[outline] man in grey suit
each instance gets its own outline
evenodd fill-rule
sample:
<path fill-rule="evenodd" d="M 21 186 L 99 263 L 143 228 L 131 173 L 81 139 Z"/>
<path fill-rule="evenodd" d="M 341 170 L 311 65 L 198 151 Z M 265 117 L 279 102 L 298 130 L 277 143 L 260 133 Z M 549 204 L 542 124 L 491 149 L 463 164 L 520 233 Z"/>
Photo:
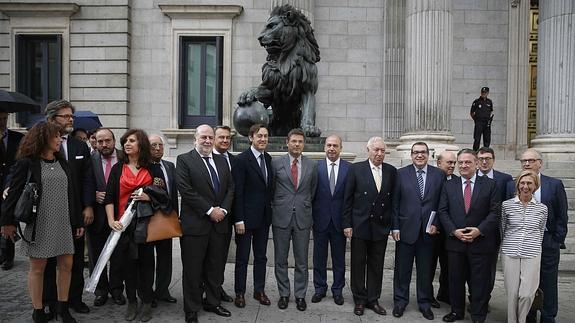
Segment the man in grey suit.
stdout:
<path fill-rule="evenodd" d="M 273 160 L 273 167 L 276 179 L 272 209 L 272 224 L 275 259 L 275 272 L 280 298 L 278 302 L 278 307 L 285 310 L 288 306 L 290 293 L 290 282 L 288 276 L 288 257 L 291 239 L 293 242 L 293 251 L 295 260 L 294 289 L 297 309 L 304 312 L 306 308 L 305 296 L 308 282 L 308 249 L 310 232 L 312 225 L 312 206 L 313 196 L 316 190 L 317 179 L 316 164 L 302 155 L 305 139 L 305 133 L 300 129 L 292 129 L 288 134 L 287 138 L 288 154 Z"/>

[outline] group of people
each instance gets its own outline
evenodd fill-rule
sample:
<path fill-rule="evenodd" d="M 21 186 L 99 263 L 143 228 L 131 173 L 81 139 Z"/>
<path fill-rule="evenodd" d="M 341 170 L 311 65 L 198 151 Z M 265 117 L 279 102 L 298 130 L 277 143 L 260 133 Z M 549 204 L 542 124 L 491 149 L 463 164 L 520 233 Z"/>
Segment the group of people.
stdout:
<path fill-rule="evenodd" d="M 162 137 L 131 128 L 120 139 L 121 149 L 116 149 L 114 133 L 105 127 L 94 132 L 95 148 L 92 153 L 85 143 L 70 136 L 74 107 L 62 99 L 46 106 L 47 122 L 34 126 L 22 140 L 13 170 L 2 169 L 8 188 L 0 220 L 3 237 L 12 243 L 17 235 L 13 212 L 26 182 L 39 183 L 40 201 L 35 224 L 23 229 L 23 253 L 30 258 L 29 286 L 35 322 L 43 322 L 58 314 L 67 322 L 75 322 L 67 307 L 84 313 L 90 310 L 82 301 L 84 233 L 86 227 L 91 270 L 99 256 L 110 231 L 124 231 L 97 286 L 94 306 L 103 306 L 110 296 L 117 305 L 128 303 L 124 319 L 148 321 L 159 301 L 177 302 L 168 292 L 171 279 L 172 239 L 147 244 L 137 238 L 134 221 L 125 229 L 120 220 L 129 201 L 157 206 L 159 200 L 178 211 L 183 235 L 179 240 L 181 246 L 183 303 L 186 322 L 197 322 L 200 309 L 228 318 L 232 314 L 221 302 L 233 302 L 238 309 L 246 306 L 248 262 L 253 251 L 253 299 L 263 305 L 272 305 L 266 293 L 267 245 L 271 228 L 273 232 L 274 270 L 279 293 L 277 307 L 288 309 L 293 288 L 287 271 L 291 243 L 294 257 L 293 293 L 297 310 L 306 311 L 309 239 L 313 231 L 313 295 L 310 302 L 319 304 L 327 295 L 329 288 L 337 305 L 344 304 L 346 242 L 351 241 L 351 287 L 355 315 L 363 315 L 366 308 L 384 316 L 387 310 L 379 304 L 388 236 L 396 242 L 393 287 L 393 316 L 401 317 L 408 306 L 413 265 L 415 261 L 418 310 L 426 320 L 434 320 L 433 308 L 441 307 L 440 301 L 451 305 L 451 311 L 442 318 L 446 323 L 464 319 L 468 285 L 469 311 L 473 322 L 485 322 L 495 277 L 498 254 L 501 247 L 509 322 L 534 322 L 536 313 L 530 309 L 538 287 L 544 292 L 541 322 L 553 322 L 557 312 L 557 283 L 559 252 L 567 232 L 567 198 L 561 181 L 541 174 L 542 158 L 538 152 L 528 148 L 521 157 L 522 170 L 514 182 L 511 176 L 494 170 L 495 153 L 491 148 L 463 149 L 456 154 L 446 151 L 438 155 L 436 167 L 429 164 L 430 152 L 426 142 L 416 142 L 411 149 L 411 164 L 398 169 L 384 162 L 387 146 L 381 137 L 371 137 L 366 144 L 367 160 L 353 163 L 341 159 L 342 138 L 332 134 L 325 139 L 325 157 L 316 162 L 304 156 L 305 132 L 293 128 L 286 138 L 287 154 L 272 159 L 267 150 L 269 131 L 265 125 L 255 124 L 249 129 L 250 148 L 236 155 L 229 152 L 232 133 L 228 126 L 197 126 L 193 150 L 178 156 L 176 165 L 162 159 L 164 147 Z M 232 236 L 235 240 L 234 298 L 223 291 L 224 273 Z M 330 287 L 327 281 L 328 252 L 332 258 L 333 281 Z M 437 295 L 432 288 L 438 261 L 441 267 Z M 460 176 L 453 174 L 457 165 Z M 134 193 L 142 187 L 144 194 Z"/>

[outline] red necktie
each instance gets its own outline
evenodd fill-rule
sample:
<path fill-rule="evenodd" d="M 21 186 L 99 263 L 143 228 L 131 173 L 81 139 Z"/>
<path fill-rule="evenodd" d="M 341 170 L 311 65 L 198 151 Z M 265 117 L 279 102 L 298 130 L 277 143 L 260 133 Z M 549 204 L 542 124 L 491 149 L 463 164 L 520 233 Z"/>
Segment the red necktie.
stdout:
<path fill-rule="evenodd" d="M 464 191 L 464 202 L 465 212 L 468 213 L 471 205 L 471 194 L 472 196 L 471 187 L 471 182 L 468 178 L 468 180 L 466 180 L 466 185 Z"/>
<path fill-rule="evenodd" d="M 297 190 L 298 182 L 298 171 L 297 164 L 298 160 L 296 159 L 293 160 L 291 167 L 291 173 L 292 181 L 294 186 L 294 190 Z"/>
<path fill-rule="evenodd" d="M 112 166 L 112 161 L 111 156 L 109 157 L 105 157 L 104 159 L 106 163 L 104 171 L 105 181 L 107 184 L 108 180 Z"/>

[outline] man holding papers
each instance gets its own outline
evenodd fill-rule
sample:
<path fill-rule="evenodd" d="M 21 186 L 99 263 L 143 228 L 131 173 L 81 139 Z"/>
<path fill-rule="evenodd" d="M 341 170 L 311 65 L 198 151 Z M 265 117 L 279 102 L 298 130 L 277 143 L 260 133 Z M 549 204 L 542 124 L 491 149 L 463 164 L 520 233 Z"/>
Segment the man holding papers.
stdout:
<path fill-rule="evenodd" d="M 439 228 L 439 219 L 436 215 L 441 191 L 445 176 L 441 170 L 428 164 L 429 152 L 427 144 L 423 142 L 417 142 L 412 145 L 411 152 L 412 164 L 398 170 L 398 179 L 395 187 L 393 209 L 393 227 L 392 235 L 396 243 L 394 278 L 394 305 L 393 314 L 396 318 L 402 316 L 409 301 L 409 289 L 411 280 L 414 258 L 416 262 L 417 298 L 419 310 L 426 319 L 433 320 L 434 315 L 431 309 L 433 297 L 431 270 L 434 240 Z"/>

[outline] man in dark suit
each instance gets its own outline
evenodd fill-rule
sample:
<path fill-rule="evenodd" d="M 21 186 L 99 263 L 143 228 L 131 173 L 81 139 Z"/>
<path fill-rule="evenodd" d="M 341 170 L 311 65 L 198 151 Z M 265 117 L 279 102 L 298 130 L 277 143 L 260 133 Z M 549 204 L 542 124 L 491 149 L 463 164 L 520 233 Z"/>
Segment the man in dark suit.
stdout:
<path fill-rule="evenodd" d="M 489 147 L 482 147 L 477 152 L 479 164 L 477 174 L 479 176 L 486 176 L 491 179 L 495 180 L 500 201 L 504 201 L 506 198 L 506 188 L 509 181 L 513 182 L 513 179 L 511 175 L 495 170 L 493 168 L 495 160 L 495 153 L 493 149 Z M 494 253 L 494 258 L 492 262 L 489 293 L 491 293 L 494 287 L 497 269 L 498 253 Z M 501 236 L 497 235 L 497 248 L 498 250 L 501 243 Z"/>
<path fill-rule="evenodd" d="M 2 185 L 2 189 L 8 185 L 7 178 L 11 167 L 14 163 L 16 154 L 20 141 L 23 137 L 21 133 L 7 129 L 8 113 L 4 112 L 0 112 L 0 132 L 1 136 L 0 141 L 0 182 Z M 14 242 L 11 240 L 0 236 L 0 264 L 3 270 L 10 270 L 14 264 L 15 249 Z M 2 202 L 0 198 L 0 207 Z"/>
<path fill-rule="evenodd" d="M 564 186 L 561 180 L 541 174 L 542 158 L 539 152 L 534 149 L 528 149 L 521 155 L 521 165 L 523 170 L 530 170 L 540 175 L 540 187 L 534 194 L 534 198 L 547 206 L 548 210 L 548 215 L 542 245 L 542 249 L 539 287 L 543 292 L 543 308 L 541 311 L 541 323 L 554 323 L 558 310 L 558 269 L 560 258 L 560 250 L 565 248 L 565 239 L 567 234 L 568 212 L 568 205 L 566 193 Z M 515 196 L 515 186 L 513 182 L 507 183 L 507 198 L 511 198 Z M 536 311 L 530 311 L 526 322 L 536 322 Z"/>
<path fill-rule="evenodd" d="M 473 322 L 485 322 L 487 313 L 487 306 L 489 299 L 489 290 L 490 270 L 494 252 L 497 252 L 496 245 L 499 233 L 500 201 L 495 181 L 476 175 L 477 163 L 477 157 L 475 151 L 468 149 L 463 149 L 458 154 L 457 160 L 461 178 L 448 181 L 443 185 L 439 206 L 439 216 L 443 227 L 447 234 L 446 247 L 448 254 L 449 268 L 456 268 L 460 270 L 449 270 L 449 279 L 451 312 L 443 317 L 443 321 L 450 322 L 464 319 L 465 311 L 465 284 L 467 280 L 470 287 L 470 311 Z"/>
<path fill-rule="evenodd" d="M 156 258 L 155 289 L 154 294 L 154 298 L 152 302 L 152 307 L 156 307 L 158 300 L 170 303 L 176 303 L 177 299 L 170 295 L 169 288 L 172 276 L 172 238 L 155 242 Z M 151 150 L 152 162 L 158 164 L 163 174 L 163 179 L 166 184 L 166 189 L 171 199 L 171 203 L 174 210 L 178 212 L 179 208 L 178 201 L 178 195 L 175 170 L 175 166 L 172 162 L 162 159 L 164 154 L 164 143 L 163 139 L 160 135 L 152 134 L 149 138 Z"/>
<path fill-rule="evenodd" d="M 221 156 L 213 154 L 214 130 L 208 125 L 201 125 L 196 128 L 195 139 L 195 149 L 177 157 L 176 182 L 182 199 L 180 217 L 183 234 L 180 240 L 183 270 L 184 309 L 186 322 L 197 322 L 197 313 L 202 306 L 202 289 L 206 292 L 206 302 L 203 309 L 228 318 L 232 314 L 220 304 L 220 290 L 224 275 L 225 263 L 222 254 L 227 247 L 226 243 L 230 228 L 227 213 L 231 210 L 234 191 L 234 186 L 230 171 L 225 159 Z"/>
<path fill-rule="evenodd" d="M 331 252 L 333 275 L 332 291 L 334 302 L 338 305 L 342 305 L 344 301 L 342 290 L 345 284 L 345 249 L 346 241 L 341 224 L 342 218 L 345 184 L 350 163 L 341 159 L 342 141 L 340 137 L 336 135 L 326 137 L 324 149 L 327 157 L 317 163 L 317 172 L 318 182 L 313 203 L 313 236 L 314 240 L 313 259 L 313 278 L 315 293 L 311 299 L 312 303 L 318 303 L 326 296 L 327 288 L 327 273 L 328 243 L 331 247 Z"/>
<path fill-rule="evenodd" d="M 93 221 L 94 216 L 92 206 L 95 202 L 94 195 L 91 194 L 93 187 L 90 157 L 90 152 L 86 143 L 75 138 L 69 135 L 73 129 L 73 115 L 75 111 L 75 107 L 69 102 L 65 100 L 56 100 L 47 104 L 45 111 L 47 122 L 53 122 L 59 124 L 66 134 L 62 136 L 62 147 L 60 151 L 66 158 L 70 167 L 74 183 L 75 188 L 82 198 L 82 204 L 84 223 L 85 226 L 89 226 Z M 89 307 L 82 301 L 82 297 L 84 286 L 84 250 L 85 240 L 83 235 L 74 239 L 75 254 L 74 255 L 70 288 L 69 295 L 70 303 L 70 307 L 78 313 L 89 313 Z M 56 258 L 49 258 L 44 274 L 44 297 L 49 303 L 57 301 L 56 290 Z"/>
<path fill-rule="evenodd" d="M 274 185 L 272 162 L 272 158 L 265 150 L 268 143 L 269 130 L 265 125 L 255 124 L 250 128 L 248 137 L 251 142 L 250 148 L 237 156 L 234 160 L 232 171 L 235 187 L 235 193 L 233 210 L 235 225 L 236 256 L 235 269 L 235 305 L 240 308 L 245 307 L 245 299 L 247 270 L 250 253 L 250 248 L 253 248 L 253 265 L 254 297 L 261 305 L 270 305 L 271 303 L 265 292 L 265 284 L 267 256 L 266 256 L 272 212 L 271 203 L 274 194 L 271 189 Z"/>
<path fill-rule="evenodd" d="M 385 252 L 392 222 L 392 207 L 393 191 L 396 184 L 397 170 L 392 166 L 384 162 L 386 145 L 382 137 L 371 137 L 367 144 L 368 160 L 351 165 L 347 178 L 344 197 L 344 209 L 342 221 L 345 236 L 351 239 L 351 288 L 355 304 L 354 313 L 359 316 L 363 315 L 366 307 L 381 315 L 386 315 L 386 310 L 379 304 L 383 275 L 383 268 Z"/>
<path fill-rule="evenodd" d="M 450 304 L 448 270 L 448 263 L 447 252 L 445 249 L 445 244 L 446 234 L 440 222 L 439 233 L 435 238 L 431 271 L 431 278 L 433 282 L 436 271 L 438 261 L 440 265 L 439 286 L 436 299 L 432 299 L 432 306 L 438 308 L 440 307 L 439 301 Z M 443 151 L 438 156 L 436 162 L 437 167 L 444 172 L 446 181 L 452 180 L 452 178 L 458 178 L 454 173 L 456 162 L 457 164 L 457 158 L 454 152 L 450 151 Z"/>
<path fill-rule="evenodd" d="M 223 125 L 215 126 L 214 148 L 213 151 L 214 154 L 218 154 L 225 158 L 231 172 L 234 161 L 235 156 L 228 151 L 231 145 L 231 127 Z M 229 215 L 230 219 L 229 223 L 230 227 L 229 233 L 227 237 L 226 250 L 222 254 L 225 262 L 227 262 L 230 244 L 233 231 L 234 221 L 234 215 L 232 211 Z M 221 301 L 228 302 L 232 302 L 235 300 L 227 294 L 223 288 L 223 281 L 220 290 L 220 295 Z"/>
<path fill-rule="evenodd" d="M 288 306 L 290 293 L 290 281 L 288 275 L 288 257 L 291 241 L 293 244 L 293 253 L 295 262 L 294 279 L 294 294 L 296 301 L 296 308 L 301 311 L 305 311 L 307 307 L 305 299 L 308 281 L 308 252 L 310 233 L 312 225 L 312 202 L 316 190 L 317 180 L 316 163 L 302 155 L 305 141 L 305 133 L 300 129 L 293 129 L 288 133 L 287 140 L 288 154 L 284 155 L 273 160 L 273 167 L 275 182 L 274 196 L 272 204 L 273 211 L 272 216 L 272 225 L 274 245 L 275 267 L 275 272 L 280 298 L 278 302 L 278 307 L 285 310 Z"/>
<path fill-rule="evenodd" d="M 108 179 L 112 166 L 117 163 L 119 157 L 120 151 L 115 148 L 115 137 L 113 132 L 107 128 L 102 128 L 95 132 L 97 151 L 90 156 L 93 187 L 93 194 L 96 202 L 94 205 L 94 221 L 87 227 L 88 241 L 88 252 L 90 263 L 90 270 L 92 271 L 101 253 L 109 235 L 110 231 L 104 205 L 103 204 L 106 193 L 106 187 Z M 120 305 L 125 304 L 125 299 L 123 295 L 123 273 L 122 268 L 115 270 L 111 264 L 109 279 L 107 268 L 103 271 L 95 291 L 96 296 L 94 302 L 94 306 L 103 306 L 107 301 L 109 292 L 112 296 L 115 303 Z"/>
<path fill-rule="evenodd" d="M 438 209 L 439 199 L 445 176 L 442 171 L 428 164 L 429 152 L 427 144 L 423 142 L 417 142 L 412 145 L 411 154 L 412 164 L 398 170 L 398 176 L 393 196 L 393 228 L 392 235 L 396 243 L 394 277 L 394 305 L 393 314 L 396 318 L 402 316 L 409 301 L 409 290 L 414 260 L 416 261 L 417 297 L 419 309 L 425 319 L 431 320 L 435 319 L 431 307 L 433 299 L 432 278 L 433 250 L 435 237 L 438 233 L 439 219 L 436 214 Z"/>

